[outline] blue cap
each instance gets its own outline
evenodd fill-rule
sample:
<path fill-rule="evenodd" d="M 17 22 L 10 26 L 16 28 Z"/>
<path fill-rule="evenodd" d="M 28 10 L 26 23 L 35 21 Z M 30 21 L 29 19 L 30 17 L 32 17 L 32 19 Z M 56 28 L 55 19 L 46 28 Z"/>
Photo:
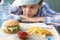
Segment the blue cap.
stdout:
<path fill-rule="evenodd" d="M 28 5 L 32 5 L 37 4 L 42 0 L 15 0 L 12 4 L 12 6 L 17 6 Z"/>

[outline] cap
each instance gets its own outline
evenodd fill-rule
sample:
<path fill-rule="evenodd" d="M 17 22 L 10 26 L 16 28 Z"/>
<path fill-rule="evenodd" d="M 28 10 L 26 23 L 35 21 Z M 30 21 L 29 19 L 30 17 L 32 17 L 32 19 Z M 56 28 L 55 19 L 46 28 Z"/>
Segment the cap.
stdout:
<path fill-rule="evenodd" d="M 42 0 L 15 0 L 12 4 L 12 6 L 17 6 L 28 5 L 32 5 L 37 4 Z"/>

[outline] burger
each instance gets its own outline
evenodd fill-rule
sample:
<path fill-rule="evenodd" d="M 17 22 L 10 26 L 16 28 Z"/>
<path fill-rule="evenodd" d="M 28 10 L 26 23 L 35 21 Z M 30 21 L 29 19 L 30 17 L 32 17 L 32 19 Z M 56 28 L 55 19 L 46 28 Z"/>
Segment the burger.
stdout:
<path fill-rule="evenodd" d="M 11 19 L 9 20 L 7 20 L 2 23 L 2 31 L 6 33 L 10 33 L 9 34 L 18 32 L 20 29 L 19 22 L 17 20 Z"/>

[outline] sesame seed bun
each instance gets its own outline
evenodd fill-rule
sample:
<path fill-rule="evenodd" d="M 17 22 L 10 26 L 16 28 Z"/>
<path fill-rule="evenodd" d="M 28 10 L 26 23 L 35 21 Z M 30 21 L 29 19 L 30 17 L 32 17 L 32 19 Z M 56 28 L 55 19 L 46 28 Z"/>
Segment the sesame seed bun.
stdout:
<path fill-rule="evenodd" d="M 7 20 L 2 23 L 2 26 L 7 27 L 9 26 L 10 27 L 15 25 L 19 25 L 19 22 L 17 20 L 11 19 L 12 20 Z"/>

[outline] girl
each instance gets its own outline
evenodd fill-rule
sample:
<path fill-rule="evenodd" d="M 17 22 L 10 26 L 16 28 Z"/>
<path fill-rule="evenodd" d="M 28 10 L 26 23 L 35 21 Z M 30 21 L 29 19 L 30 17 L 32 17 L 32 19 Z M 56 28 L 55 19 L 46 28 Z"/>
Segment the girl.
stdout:
<path fill-rule="evenodd" d="M 51 10 L 47 4 L 42 1 L 44 0 L 15 0 L 12 4 L 11 6 L 14 6 L 12 7 L 12 10 L 11 10 L 13 14 L 18 14 L 20 16 L 20 20 L 24 22 L 38 22 L 51 23 L 51 19 L 52 21 L 51 17 L 54 15 L 60 15 L 55 12 L 56 11 Z M 15 8 L 13 8 L 13 7 L 17 7 Z M 21 14 L 22 14 L 22 15 L 21 16 Z"/>

